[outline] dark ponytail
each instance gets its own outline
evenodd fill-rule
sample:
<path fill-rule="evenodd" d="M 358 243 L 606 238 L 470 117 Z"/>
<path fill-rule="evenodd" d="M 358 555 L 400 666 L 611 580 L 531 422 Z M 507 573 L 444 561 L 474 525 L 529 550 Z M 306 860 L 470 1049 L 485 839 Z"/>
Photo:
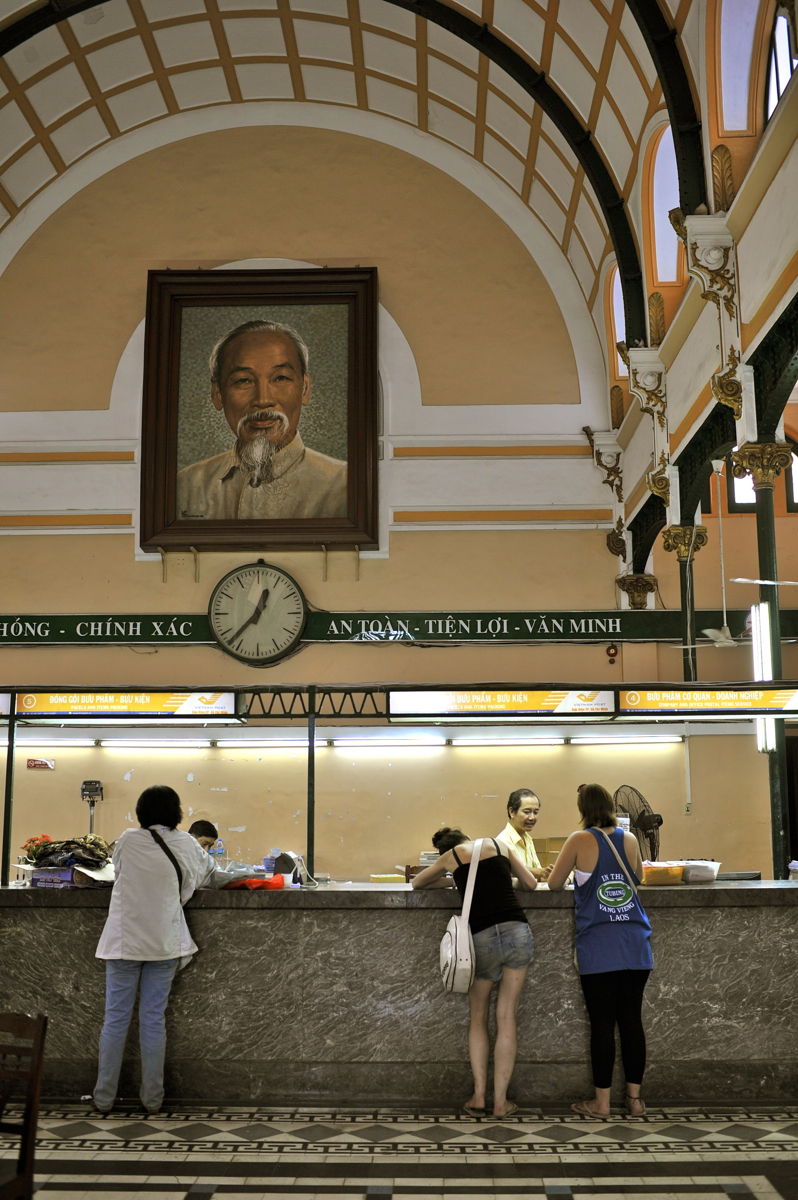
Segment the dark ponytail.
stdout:
<path fill-rule="evenodd" d="M 442 855 L 454 847 L 470 840 L 468 836 L 459 829 L 453 829 L 449 827 L 444 827 L 434 833 L 431 840 L 434 848 Z"/>

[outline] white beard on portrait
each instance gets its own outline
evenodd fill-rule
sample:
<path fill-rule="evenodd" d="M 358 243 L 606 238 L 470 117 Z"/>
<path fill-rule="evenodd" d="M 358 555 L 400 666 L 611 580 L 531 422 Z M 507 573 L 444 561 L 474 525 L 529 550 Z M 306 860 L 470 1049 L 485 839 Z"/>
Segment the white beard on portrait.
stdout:
<path fill-rule="evenodd" d="M 249 478 L 250 487 L 257 488 L 263 483 L 271 480 L 274 460 L 283 445 L 283 439 L 288 430 L 289 422 L 285 414 L 278 409 L 266 409 L 250 413 L 244 416 L 238 424 L 235 452 L 239 466 Z M 243 431 L 248 424 L 264 420 L 266 417 L 280 424 L 280 434 L 274 442 L 270 440 L 266 430 L 258 431 L 254 439 L 248 440 L 243 437 Z"/>

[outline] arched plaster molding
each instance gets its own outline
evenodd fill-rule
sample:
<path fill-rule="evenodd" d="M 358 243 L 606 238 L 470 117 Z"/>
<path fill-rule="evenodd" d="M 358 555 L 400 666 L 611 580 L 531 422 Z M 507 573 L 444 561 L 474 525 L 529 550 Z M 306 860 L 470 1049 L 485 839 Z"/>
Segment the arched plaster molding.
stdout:
<path fill-rule="evenodd" d="M 151 150 L 207 132 L 251 126 L 281 125 L 326 129 L 368 138 L 398 148 L 445 172 L 484 202 L 516 235 L 545 276 L 563 316 L 575 355 L 581 401 L 579 405 L 535 405 L 535 430 L 550 435 L 581 429 L 581 424 L 606 422 L 604 409 L 605 371 L 599 338 L 581 290 L 566 257 L 543 224 L 508 186 L 465 152 L 415 128 L 378 114 L 324 104 L 269 101 L 189 110 L 142 127 L 103 145 L 73 166 L 37 196 L 0 233 L 0 276 L 35 231 L 72 196 L 116 167 Z M 431 409 L 424 409 L 424 421 L 432 433 L 447 433 L 451 414 L 447 405 L 436 418 Z M 507 423 L 518 427 L 526 406 L 496 406 L 497 415 L 505 408 L 520 410 L 514 422 L 508 414 Z M 467 424 L 457 419 L 464 432 L 475 433 Z M 528 428 L 511 431 L 529 434 Z"/>
<path fill-rule="evenodd" d="M 631 343 L 638 344 L 646 338 L 645 304 L 639 254 L 622 196 L 608 167 L 609 157 L 602 152 L 594 136 L 561 93 L 551 86 L 545 73 L 531 59 L 520 54 L 502 38 L 493 33 L 488 26 L 438 0 L 387 0 L 389 2 L 427 19 L 460 38 L 508 73 L 554 123 L 581 165 L 597 199 L 610 232 L 622 281 L 627 329 Z M 63 19 L 62 6 L 54 4 L 23 17 L 0 33 L 0 55 L 47 27 Z M 678 82 L 685 73 L 678 48 L 669 36 L 661 49 L 660 24 L 652 17 L 648 19 L 654 34 L 637 17 L 645 38 L 658 46 L 654 61 L 657 65 L 663 53 Z M 68 10 L 74 14 L 98 5 L 102 0 L 72 0 Z M 663 88 L 667 95 L 667 84 L 661 79 Z M 678 129 L 687 128 L 682 121 Z M 656 0 L 650 0 L 656 9 Z"/>

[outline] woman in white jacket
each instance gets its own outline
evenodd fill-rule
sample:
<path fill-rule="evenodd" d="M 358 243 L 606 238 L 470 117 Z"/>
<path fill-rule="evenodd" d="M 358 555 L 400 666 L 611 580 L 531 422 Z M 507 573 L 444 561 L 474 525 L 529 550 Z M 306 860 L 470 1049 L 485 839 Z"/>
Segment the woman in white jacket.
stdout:
<path fill-rule="evenodd" d="M 194 838 L 176 828 L 182 818 L 180 798 L 171 787 L 160 785 L 147 788 L 138 799 L 135 812 L 141 828 L 125 830 L 116 843 L 113 859 L 116 875 L 108 916 L 95 956 L 106 961 L 106 1014 L 100 1040 L 98 1079 L 92 1096 L 98 1111 L 110 1112 L 116 1097 L 125 1044 L 137 994 L 140 988 L 139 1016 L 142 1075 L 141 1099 L 150 1116 L 159 1111 L 164 1098 L 165 1015 L 172 982 L 178 967 L 186 966 L 198 949 L 189 932 L 182 907 L 213 871 L 213 863 Z"/>

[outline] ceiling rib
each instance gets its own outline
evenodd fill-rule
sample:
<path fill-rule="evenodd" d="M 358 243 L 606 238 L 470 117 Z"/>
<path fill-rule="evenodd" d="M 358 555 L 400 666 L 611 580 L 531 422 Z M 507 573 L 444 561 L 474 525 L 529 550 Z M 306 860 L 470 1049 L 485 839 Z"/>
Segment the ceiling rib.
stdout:
<path fill-rule="evenodd" d="M 630 345 L 647 344 L 646 305 L 640 261 L 635 239 L 623 197 L 619 194 L 611 175 L 588 130 L 583 125 L 570 107 L 552 87 L 542 71 L 536 69 L 485 26 L 472 20 L 439 0 L 387 0 L 397 6 L 422 16 L 470 44 L 499 66 L 527 92 L 553 122 L 577 157 L 595 192 L 610 231 L 623 290 L 627 340 Z"/>

